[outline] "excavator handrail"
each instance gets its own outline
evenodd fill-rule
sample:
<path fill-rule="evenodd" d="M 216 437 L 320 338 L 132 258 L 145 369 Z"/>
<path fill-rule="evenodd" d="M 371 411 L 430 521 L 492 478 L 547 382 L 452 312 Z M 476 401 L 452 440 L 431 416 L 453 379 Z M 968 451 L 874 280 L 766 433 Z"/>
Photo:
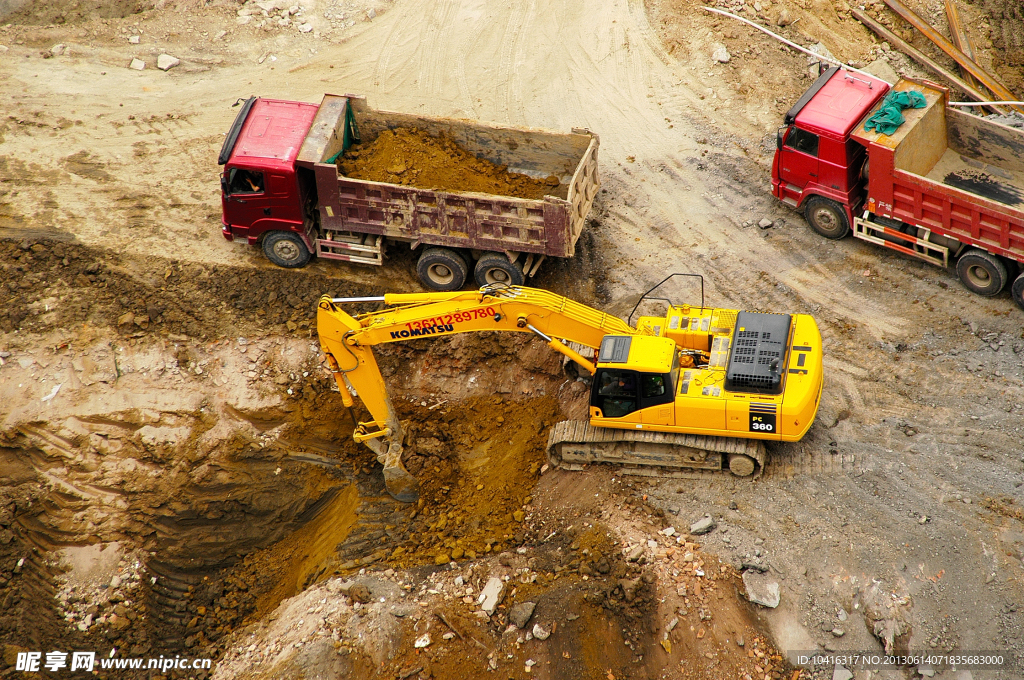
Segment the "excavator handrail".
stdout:
<path fill-rule="evenodd" d="M 667 298 L 650 298 L 648 297 L 652 292 L 671 279 L 677 276 L 681 276 L 696 277 L 700 279 L 701 285 L 701 310 L 705 309 L 705 301 L 704 280 L 702 275 L 689 273 L 673 273 L 651 288 L 640 297 L 627 319 L 627 323 L 631 324 L 633 315 L 635 314 L 640 305 L 645 299 L 654 300 L 658 300 L 668 302 L 670 306 L 674 306 L 674 302 Z"/>

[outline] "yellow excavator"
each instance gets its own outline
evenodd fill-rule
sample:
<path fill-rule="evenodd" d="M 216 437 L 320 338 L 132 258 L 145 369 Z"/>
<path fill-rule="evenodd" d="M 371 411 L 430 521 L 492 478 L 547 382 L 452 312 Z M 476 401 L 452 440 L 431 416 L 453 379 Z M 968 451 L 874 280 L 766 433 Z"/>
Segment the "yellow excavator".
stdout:
<path fill-rule="evenodd" d="M 822 389 L 822 340 L 815 320 L 809 315 L 763 313 L 707 308 L 703 305 L 703 280 L 701 307 L 669 303 L 665 316 L 640 316 L 635 328 L 618 318 L 544 290 L 495 283 L 475 291 L 388 294 L 378 297 L 344 298 L 322 297 L 318 304 L 317 327 L 321 345 L 347 408 L 354 404 L 349 385 L 362 400 L 374 420 L 356 424 L 353 438 L 373 449 L 382 465 L 387 489 L 398 501 L 411 502 L 418 498 L 418 482 L 402 465 L 403 431 L 372 350 L 376 344 L 481 331 L 531 332 L 545 340 L 552 349 L 570 358 L 593 376 L 588 421 L 562 421 L 551 428 L 547 453 L 552 464 L 573 469 L 596 461 L 632 466 L 641 474 L 664 475 L 683 468 L 728 469 L 739 477 L 759 473 L 766 461 L 764 441 L 799 441 L 814 422 Z M 351 316 L 339 307 L 347 303 L 385 302 L 384 310 Z"/>

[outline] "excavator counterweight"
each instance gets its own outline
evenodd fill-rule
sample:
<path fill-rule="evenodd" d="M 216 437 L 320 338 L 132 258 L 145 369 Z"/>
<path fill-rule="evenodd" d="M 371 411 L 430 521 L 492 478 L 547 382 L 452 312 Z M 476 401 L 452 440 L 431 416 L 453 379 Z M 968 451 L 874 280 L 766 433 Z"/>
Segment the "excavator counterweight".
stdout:
<path fill-rule="evenodd" d="M 822 342 L 815 320 L 808 315 L 769 314 L 670 304 L 665 316 L 641 316 L 634 327 L 618 318 L 546 291 L 518 286 L 491 285 L 472 292 L 389 294 L 372 298 L 321 298 L 318 307 L 317 333 L 347 407 L 352 404 L 351 386 L 373 418 L 356 424 L 353 437 L 372 449 L 383 466 L 387 489 L 396 499 L 408 502 L 418 498 L 418 483 L 402 464 L 404 432 L 371 349 L 376 344 L 470 332 L 501 331 L 533 333 L 592 375 L 589 420 L 557 423 L 549 434 L 548 455 L 553 464 L 574 468 L 590 462 L 610 462 L 632 467 L 646 474 L 669 474 L 681 468 L 728 469 L 740 476 L 756 475 L 766 463 L 764 441 L 799 441 L 811 426 L 818 408 L 822 384 Z M 340 307 L 354 302 L 384 302 L 383 310 L 351 316 Z"/>

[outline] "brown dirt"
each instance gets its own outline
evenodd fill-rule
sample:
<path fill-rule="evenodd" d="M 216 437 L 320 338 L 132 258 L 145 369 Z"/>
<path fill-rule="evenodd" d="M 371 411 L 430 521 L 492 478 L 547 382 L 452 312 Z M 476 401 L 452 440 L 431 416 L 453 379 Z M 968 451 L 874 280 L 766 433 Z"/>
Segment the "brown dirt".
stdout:
<path fill-rule="evenodd" d="M 447 135 L 434 137 L 419 129 L 399 128 L 383 131 L 371 143 L 352 145 L 337 164 L 343 174 L 355 178 L 443 191 L 484 193 L 539 200 L 559 185 L 559 179 L 553 175 L 543 182 L 522 174 L 508 172 L 505 166 L 499 166 L 483 158 L 477 158 L 458 145 Z"/>

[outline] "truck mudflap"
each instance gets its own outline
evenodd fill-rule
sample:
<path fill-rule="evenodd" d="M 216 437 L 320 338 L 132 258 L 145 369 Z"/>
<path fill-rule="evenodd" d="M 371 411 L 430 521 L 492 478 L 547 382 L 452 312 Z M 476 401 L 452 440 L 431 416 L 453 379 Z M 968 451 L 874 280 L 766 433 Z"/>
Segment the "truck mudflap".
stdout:
<path fill-rule="evenodd" d="M 608 463 L 622 465 L 624 474 L 665 477 L 683 476 L 682 469 L 713 470 L 729 469 L 736 476 L 760 476 L 767 461 L 767 451 L 762 440 L 660 432 L 649 432 L 597 427 L 585 421 L 562 421 L 552 426 L 547 447 L 549 463 L 553 466 L 571 470 L 579 470 L 589 463 Z"/>
<path fill-rule="evenodd" d="M 916 234 L 918 229 L 914 228 L 915 235 L 902 232 L 895 228 L 861 218 L 856 218 L 853 223 L 853 235 L 859 239 L 886 247 L 945 268 L 949 267 L 950 248 L 931 242 L 929 238 L 930 232 L 924 229 L 924 238 L 919 238 Z"/>

